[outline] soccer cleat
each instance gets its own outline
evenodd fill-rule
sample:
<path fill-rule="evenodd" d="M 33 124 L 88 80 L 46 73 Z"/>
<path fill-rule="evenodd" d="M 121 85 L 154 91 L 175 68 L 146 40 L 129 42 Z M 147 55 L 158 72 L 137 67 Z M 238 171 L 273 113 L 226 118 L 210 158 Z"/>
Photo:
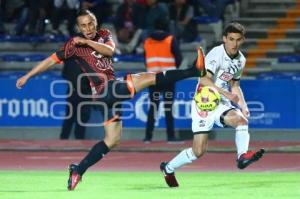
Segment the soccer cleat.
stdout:
<path fill-rule="evenodd" d="M 200 77 L 202 77 L 206 75 L 205 65 L 204 54 L 203 50 L 200 46 L 197 50 L 197 58 L 195 64 L 195 66 L 200 73 Z"/>
<path fill-rule="evenodd" d="M 70 191 L 75 189 L 75 188 L 79 182 L 80 180 L 81 182 L 81 176 L 77 171 L 78 165 L 74 164 L 70 164 L 72 165 L 69 165 L 69 173 L 68 186 L 68 190 L 70 190 Z"/>
<path fill-rule="evenodd" d="M 152 134 L 146 134 L 145 138 L 143 140 L 144 143 L 147 144 L 151 143 L 152 141 Z"/>
<path fill-rule="evenodd" d="M 144 138 L 143 141 L 145 144 L 150 144 L 152 141 L 152 139 L 150 139 Z"/>
<path fill-rule="evenodd" d="M 199 70 L 203 70 L 205 66 L 204 57 L 203 49 L 200 47 L 197 49 L 197 53 L 196 68 Z"/>
<path fill-rule="evenodd" d="M 248 151 L 248 152 L 241 155 L 237 161 L 237 166 L 239 169 L 243 169 L 245 168 L 254 162 L 258 160 L 262 157 L 265 152 L 265 151 L 263 148 L 258 151 Z"/>
<path fill-rule="evenodd" d="M 160 165 L 160 170 L 163 172 L 165 180 L 169 187 L 178 187 L 179 185 L 176 179 L 174 171 L 173 173 L 168 173 L 166 172 L 166 168 L 167 162 L 162 162 Z"/>

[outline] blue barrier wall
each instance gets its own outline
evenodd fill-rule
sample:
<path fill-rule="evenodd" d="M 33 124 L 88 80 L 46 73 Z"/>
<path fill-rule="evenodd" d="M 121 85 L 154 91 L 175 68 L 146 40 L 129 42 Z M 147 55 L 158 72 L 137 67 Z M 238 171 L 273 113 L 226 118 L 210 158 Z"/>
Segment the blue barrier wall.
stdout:
<path fill-rule="evenodd" d="M 16 79 L 22 74 L 14 73 L 1 73 L 0 78 L 0 127 L 31 126 L 36 126 L 40 127 L 47 126 L 60 126 L 64 115 L 66 83 L 59 74 L 51 73 L 40 75 L 30 80 L 26 86 L 20 90 L 15 88 Z M 251 112 L 250 127 L 255 128 L 275 128 L 300 129 L 300 119 L 296 116 L 300 115 L 300 106 L 298 102 L 300 101 L 300 78 L 293 76 L 273 77 L 275 76 L 262 76 L 254 80 L 242 80 L 241 85 L 244 91 L 244 94 Z M 175 128 L 190 128 L 190 104 L 196 83 L 196 79 L 189 79 L 177 82 L 177 88 L 176 99 L 174 103 Z M 137 127 L 144 128 L 147 117 L 148 95 L 147 90 L 136 95 L 134 99 L 125 102 L 123 106 L 124 127 Z M 159 119 L 156 123 L 157 127 L 165 127 L 163 110 L 161 107 L 158 112 Z M 95 120 L 88 122 L 93 125 L 99 125 Z"/>

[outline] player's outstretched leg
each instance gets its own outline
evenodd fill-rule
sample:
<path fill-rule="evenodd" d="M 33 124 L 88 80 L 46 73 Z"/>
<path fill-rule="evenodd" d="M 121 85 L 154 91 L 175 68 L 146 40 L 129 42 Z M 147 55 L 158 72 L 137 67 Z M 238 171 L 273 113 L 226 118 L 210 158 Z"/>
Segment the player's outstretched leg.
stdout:
<path fill-rule="evenodd" d="M 186 69 L 180 70 L 181 69 L 175 70 L 170 70 L 159 73 L 158 74 L 157 72 L 155 85 L 159 85 L 158 86 L 167 84 L 168 83 L 174 83 L 181 80 L 192 77 L 202 77 L 206 75 L 206 72 L 204 58 L 204 54 L 202 48 L 198 48 L 197 51 L 197 57 L 192 67 Z"/>
<path fill-rule="evenodd" d="M 70 164 L 72 165 L 69 165 L 69 173 L 68 186 L 68 190 L 74 190 L 77 185 L 81 180 L 81 176 L 78 172 L 78 165 L 74 164 Z"/>
<path fill-rule="evenodd" d="M 245 168 L 254 162 L 259 160 L 263 155 L 265 152 L 265 150 L 263 148 L 257 151 L 248 151 L 248 152 L 243 154 L 238 158 L 237 162 L 237 166 L 239 169 L 243 169 Z"/>
<path fill-rule="evenodd" d="M 166 168 L 166 167 L 168 163 L 166 162 L 162 162 L 160 165 L 160 169 L 164 175 L 165 180 L 169 187 L 178 187 L 179 185 L 176 179 L 174 171 L 173 173 L 167 173 Z"/>
<path fill-rule="evenodd" d="M 131 96 L 147 87 L 154 85 L 159 86 L 163 86 L 170 83 L 174 83 L 181 80 L 192 77 L 201 77 L 205 75 L 206 73 L 204 59 L 204 54 L 202 48 L 198 48 L 200 49 L 197 49 L 197 58 L 194 63 L 192 67 L 186 69 L 182 69 L 170 70 L 158 73 L 149 72 L 133 74 L 127 75 L 126 79 L 128 88 Z"/>
<path fill-rule="evenodd" d="M 108 153 L 109 152 L 112 145 L 107 146 L 104 141 L 100 141 L 94 145 L 85 157 L 81 160 L 79 164 L 72 164 L 69 166 L 69 170 L 68 189 L 70 190 L 74 190 L 77 185 L 88 168 L 90 167 L 102 159 L 104 155 Z M 107 134 L 111 132 L 107 130 L 108 126 L 112 127 L 114 125 L 118 125 L 117 122 L 113 122 L 112 124 L 105 126 L 106 131 L 106 135 Z M 113 131 L 121 133 L 117 130 Z"/>

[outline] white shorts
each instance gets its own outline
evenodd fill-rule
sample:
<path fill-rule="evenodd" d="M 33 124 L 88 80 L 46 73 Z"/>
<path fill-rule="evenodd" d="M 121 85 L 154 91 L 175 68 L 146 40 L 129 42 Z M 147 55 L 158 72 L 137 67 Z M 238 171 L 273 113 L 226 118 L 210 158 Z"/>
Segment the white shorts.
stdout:
<path fill-rule="evenodd" d="M 240 110 L 238 109 L 237 109 L 233 106 L 228 104 L 224 104 L 220 103 L 214 111 L 206 112 L 201 112 L 199 108 L 196 105 L 195 101 L 193 99 L 191 107 L 192 127 L 193 134 L 194 133 L 206 131 L 210 131 L 213 127 L 214 123 L 215 124 L 221 127 L 225 127 L 224 126 L 220 120 L 223 113 L 230 110 L 234 109 L 238 111 Z"/>

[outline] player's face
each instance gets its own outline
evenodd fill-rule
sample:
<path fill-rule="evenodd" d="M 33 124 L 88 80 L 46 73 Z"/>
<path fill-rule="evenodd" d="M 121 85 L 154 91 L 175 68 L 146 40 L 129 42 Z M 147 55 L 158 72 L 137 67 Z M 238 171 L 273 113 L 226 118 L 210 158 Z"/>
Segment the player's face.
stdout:
<path fill-rule="evenodd" d="M 244 41 L 244 36 L 239 33 L 228 33 L 227 36 L 223 36 L 223 40 L 226 52 L 227 52 L 229 56 L 233 56 L 237 54 L 239 50 L 240 47 Z"/>
<path fill-rule="evenodd" d="M 90 15 L 85 15 L 83 16 L 79 16 L 77 19 L 77 24 L 79 31 L 83 34 L 86 39 L 92 39 L 96 36 L 97 28 L 97 23 L 94 18 Z"/>

